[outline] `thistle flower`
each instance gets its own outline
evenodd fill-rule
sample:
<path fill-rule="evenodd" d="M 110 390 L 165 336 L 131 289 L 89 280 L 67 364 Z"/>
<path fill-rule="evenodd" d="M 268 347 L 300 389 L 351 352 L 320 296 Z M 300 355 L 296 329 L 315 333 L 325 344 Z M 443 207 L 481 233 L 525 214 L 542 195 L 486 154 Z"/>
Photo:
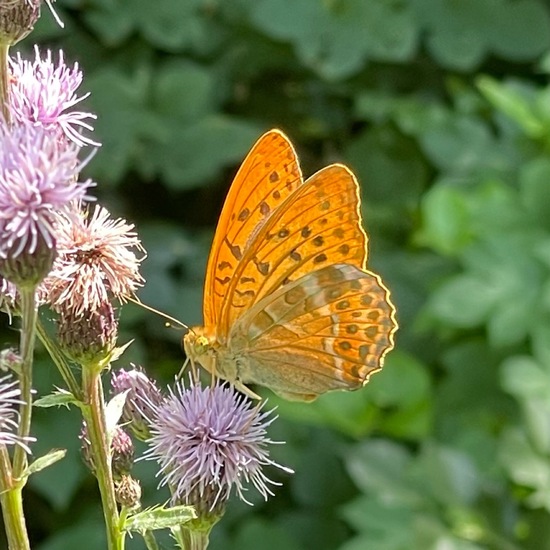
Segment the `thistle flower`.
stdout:
<path fill-rule="evenodd" d="M 59 216 L 56 225 L 56 234 L 58 241 L 58 257 L 49 276 L 43 283 L 41 293 L 45 300 L 55 310 L 61 313 L 69 313 L 76 317 L 98 309 L 106 302 L 114 298 L 122 302 L 134 293 L 144 280 L 139 273 L 139 266 L 145 254 L 133 226 L 122 219 L 113 220 L 106 209 L 97 205 L 90 216 L 89 210 L 82 210 L 79 205 L 73 205 L 72 211 Z M 132 249 L 140 253 L 139 257 Z"/>
<path fill-rule="evenodd" d="M 150 423 L 149 418 L 153 417 L 155 409 L 165 400 L 154 380 L 148 378 L 146 374 L 139 368 L 135 368 L 128 371 L 121 369 L 114 373 L 111 380 L 112 391 L 114 395 L 127 392 L 126 398 L 121 419 L 138 439 L 145 440 L 150 437 Z"/>
<path fill-rule="evenodd" d="M 71 68 L 65 64 L 63 51 L 59 50 L 59 59 L 57 65 L 53 62 L 51 51 L 47 50 L 46 57 L 42 59 L 38 46 L 35 46 L 35 62 L 23 60 L 19 53 L 16 59 L 10 59 L 12 82 L 10 89 L 10 112 L 14 123 L 30 123 L 34 126 L 39 126 L 52 133 L 58 138 L 63 135 L 80 147 L 87 145 L 99 146 L 100 144 L 81 134 L 81 128 L 93 132 L 93 127 L 84 120 L 88 119 L 97 119 L 96 115 L 85 111 L 71 110 L 74 106 L 88 97 L 89 93 L 77 97 L 76 91 L 82 82 L 83 75 L 76 62 Z"/>
<path fill-rule="evenodd" d="M 17 434 L 18 422 L 18 413 L 15 407 L 22 402 L 18 399 L 20 392 L 17 381 L 10 381 L 11 375 L 0 378 L 0 445 L 18 445 L 30 454 L 28 443 L 35 441 L 33 437 L 22 437 Z"/>
<path fill-rule="evenodd" d="M 150 447 L 144 456 L 149 459 L 157 461 L 160 465 L 161 485 L 168 485 L 172 494 L 172 502 L 179 504 L 189 504 L 194 506 L 201 521 L 214 523 L 222 515 L 233 486 L 239 498 L 248 503 L 243 493 L 251 483 L 265 499 L 273 494 L 269 485 L 279 485 L 264 474 L 262 467 L 272 465 L 290 473 L 291 471 L 270 459 L 267 447 L 275 442 L 267 437 L 266 430 L 276 417 L 271 416 L 272 411 L 262 412 L 260 407 L 251 407 L 249 400 L 229 385 L 218 385 L 204 388 L 194 384 L 186 390 L 182 382 L 178 382 L 165 401 L 155 408 L 155 415 L 151 420 L 151 432 Z"/>
<path fill-rule="evenodd" d="M 56 237 L 54 227 L 54 213 L 65 210 L 71 201 L 83 198 L 92 182 L 78 183 L 78 146 L 62 144 L 43 128 L 24 125 L 9 128 L 4 124 L 0 124 L 0 260 L 0 270 L 6 278 L 16 284 L 36 285 L 49 271 L 55 256 Z"/>

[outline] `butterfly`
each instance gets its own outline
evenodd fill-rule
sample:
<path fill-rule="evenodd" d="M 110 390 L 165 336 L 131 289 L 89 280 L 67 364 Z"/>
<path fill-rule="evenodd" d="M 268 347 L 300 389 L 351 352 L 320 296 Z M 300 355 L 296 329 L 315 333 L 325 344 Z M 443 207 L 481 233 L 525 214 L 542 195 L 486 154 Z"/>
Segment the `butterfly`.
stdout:
<path fill-rule="evenodd" d="M 365 385 L 371 374 L 382 368 L 385 355 L 393 348 L 397 323 L 389 292 L 378 275 L 366 270 L 367 236 L 362 227 L 358 181 L 345 165 L 331 164 L 304 181 L 294 147 L 280 130 L 271 130 L 260 137 L 244 160 L 230 188 L 219 219 L 207 265 L 203 304 L 204 326 L 192 328 L 183 338 L 183 346 L 190 363 L 200 365 L 214 376 L 228 381 L 249 396 L 257 397 L 247 384 L 266 386 L 285 399 L 310 401 L 330 390 L 354 390 Z"/>

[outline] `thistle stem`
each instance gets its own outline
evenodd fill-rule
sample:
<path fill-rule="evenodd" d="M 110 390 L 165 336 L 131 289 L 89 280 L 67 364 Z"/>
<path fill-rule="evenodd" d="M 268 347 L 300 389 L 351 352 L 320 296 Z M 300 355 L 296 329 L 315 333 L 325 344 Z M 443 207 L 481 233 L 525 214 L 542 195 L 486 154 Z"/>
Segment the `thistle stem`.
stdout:
<path fill-rule="evenodd" d="M 37 333 L 40 340 L 48 352 L 50 356 L 56 365 L 64 381 L 74 398 L 81 401 L 82 399 L 82 392 L 75 377 L 74 376 L 58 345 L 51 339 L 40 320 L 37 320 Z"/>
<path fill-rule="evenodd" d="M 22 502 L 22 484 L 18 484 L 14 485 L 11 473 L 12 471 L 9 455 L 5 446 L 0 446 L 0 501 L 4 523 L 5 531 L 9 550 L 30 550 L 30 545 L 27 534 Z"/>
<path fill-rule="evenodd" d="M 26 440 L 30 432 L 32 412 L 32 373 L 35 339 L 36 341 L 36 327 L 38 312 L 34 288 L 20 288 L 22 324 L 20 338 L 20 348 L 21 360 L 19 376 L 21 405 L 18 434 L 22 440 Z M 24 447 L 18 446 L 14 449 L 13 470 L 13 478 L 19 479 L 27 465 L 27 455 Z"/>
<path fill-rule="evenodd" d="M 204 550 L 208 549 L 210 530 L 198 529 L 191 529 L 181 526 L 174 534 L 182 550 Z"/>
<path fill-rule="evenodd" d="M 1 447 L 0 452 L 0 499 L 9 548 L 15 550 L 24 550 L 30 547 L 26 530 L 22 498 L 22 490 L 26 482 L 23 476 L 27 463 L 27 457 L 25 449 L 21 446 L 15 446 L 13 460 L 13 467 L 6 447 Z M 32 411 L 32 375 L 34 348 L 36 333 L 37 307 L 34 288 L 20 288 L 22 324 L 20 334 L 20 346 L 21 362 L 18 374 L 21 403 L 19 413 L 18 436 L 23 441 L 28 438 L 30 431 Z"/>
<path fill-rule="evenodd" d="M 83 408 L 83 413 L 86 422 L 88 435 L 91 445 L 95 474 L 97 478 L 101 497 L 109 550 L 124 550 L 124 534 L 121 530 L 118 509 L 115 496 L 114 485 L 111 467 L 110 436 L 107 432 L 104 399 L 100 370 L 88 367 L 83 368 L 83 387 L 86 403 Z"/>
<path fill-rule="evenodd" d="M 8 69 L 8 59 L 9 45 L 5 43 L 0 43 L 0 113 L 8 124 L 10 123 L 9 103 L 8 99 L 9 89 L 9 79 L 10 77 Z"/>

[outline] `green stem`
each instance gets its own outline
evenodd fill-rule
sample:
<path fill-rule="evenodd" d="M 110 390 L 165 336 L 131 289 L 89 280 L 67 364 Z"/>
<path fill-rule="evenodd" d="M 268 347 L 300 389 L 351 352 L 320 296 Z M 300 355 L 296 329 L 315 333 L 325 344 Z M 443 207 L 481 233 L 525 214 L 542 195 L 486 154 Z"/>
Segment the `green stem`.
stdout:
<path fill-rule="evenodd" d="M 0 42 L 0 112 L 6 122 L 10 125 L 9 100 L 9 82 L 10 76 L 8 68 L 8 59 L 9 45 Z"/>
<path fill-rule="evenodd" d="M 18 434 L 22 440 L 26 440 L 30 433 L 32 410 L 32 374 L 34 347 L 36 336 L 37 308 L 35 290 L 30 288 L 20 288 L 21 304 L 21 314 L 22 324 L 20 336 L 20 346 L 21 362 L 19 375 L 20 391 L 20 397 L 21 401 Z M 20 446 L 16 446 L 14 451 L 13 468 L 13 478 L 19 479 L 27 465 L 27 455 L 25 449 Z"/>
<path fill-rule="evenodd" d="M 6 447 L 0 448 L 0 500 L 9 548 L 15 550 L 24 550 L 30 548 L 24 516 L 22 497 L 22 490 L 26 482 L 23 478 L 23 473 L 27 465 L 27 455 L 25 449 L 18 445 L 14 448 L 13 467 Z M 20 347 L 21 361 L 18 373 L 21 404 L 19 410 L 18 437 L 25 442 L 30 433 L 32 410 L 32 375 L 34 348 L 36 333 L 37 307 L 34 288 L 20 288 L 22 324 L 20 334 Z"/>
<path fill-rule="evenodd" d="M 42 323 L 37 319 L 37 333 L 40 340 L 48 352 L 50 356 L 56 365 L 65 383 L 75 399 L 82 401 L 83 397 L 80 387 L 59 347 L 50 337 Z"/>
<path fill-rule="evenodd" d="M 0 446 L 0 501 L 4 523 L 4 527 L 8 543 L 9 550 L 30 550 L 30 545 L 27 534 L 22 501 L 22 484 L 18 484 L 14 485 L 11 473 L 11 465 L 9 455 L 5 446 Z"/>
<path fill-rule="evenodd" d="M 153 532 L 151 531 L 145 531 L 142 535 L 146 545 L 147 550 L 159 550 L 159 547 Z"/>
<path fill-rule="evenodd" d="M 198 529 L 189 529 L 181 525 L 180 528 L 174 531 L 173 533 L 179 545 L 182 550 L 206 550 L 209 543 L 210 530 Z"/>
<path fill-rule="evenodd" d="M 115 495 L 111 466 L 110 437 L 106 429 L 105 406 L 100 373 L 100 369 L 93 369 L 88 366 L 83 369 L 83 388 L 87 405 L 82 408 L 87 427 L 88 436 L 91 443 L 93 462 L 101 496 L 109 550 L 124 550 L 124 534 L 121 530 L 117 505 Z"/>

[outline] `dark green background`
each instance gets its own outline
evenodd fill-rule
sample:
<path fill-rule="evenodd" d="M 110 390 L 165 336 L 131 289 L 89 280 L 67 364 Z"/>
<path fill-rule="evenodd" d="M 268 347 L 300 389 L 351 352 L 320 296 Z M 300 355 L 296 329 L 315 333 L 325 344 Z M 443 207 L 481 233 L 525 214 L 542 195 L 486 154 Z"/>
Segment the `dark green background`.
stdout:
<path fill-rule="evenodd" d="M 189 324 L 199 323 L 205 261 L 222 200 L 238 165 L 255 139 L 271 126 L 283 129 L 295 143 L 307 175 L 335 160 L 350 165 L 361 181 L 365 224 L 370 236 L 370 264 L 391 288 L 401 328 L 384 370 L 362 392 L 329 394 L 310 405 L 283 403 L 266 391 L 280 416 L 270 435 L 288 443 L 274 449 L 273 456 L 296 471 L 295 476 L 268 473 L 284 483 L 267 505 L 260 501 L 252 508 L 235 501 L 213 535 L 211 550 L 399 550 L 550 549 L 550 47 L 550 5 L 540 0 L 64 0 L 55 5 L 67 27 L 57 28 L 46 8 L 35 32 L 20 45 L 29 49 L 34 41 L 65 51 L 68 61 L 78 61 L 86 74 L 82 92 L 93 92 L 86 106 L 98 114 L 94 137 L 104 143 L 85 173 L 97 181 L 96 196 L 116 215 L 134 221 L 149 255 L 142 269 L 147 281 L 141 299 Z M 37 454 L 52 447 L 69 447 L 67 459 L 32 479 L 27 495 L 27 517 L 36 547 L 40 550 L 103 549 L 101 516 L 94 482 L 81 465 L 78 450 L 79 419 L 73 412 L 46 410 L 36 414 Z M 121 341 L 137 338 L 120 365 L 134 361 L 169 381 L 183 362 L 178 331 L 165 329 L 162 320 L 131 305 L 123 309 Z M 161 501 L 151 469 L 142 464 L 145 502 Z M 45 360 L 38 365 L 38 386 L 46 392 L 57 380 L 53 367 Z M 128 547 L 144 548 L 138 536 Z"/>

